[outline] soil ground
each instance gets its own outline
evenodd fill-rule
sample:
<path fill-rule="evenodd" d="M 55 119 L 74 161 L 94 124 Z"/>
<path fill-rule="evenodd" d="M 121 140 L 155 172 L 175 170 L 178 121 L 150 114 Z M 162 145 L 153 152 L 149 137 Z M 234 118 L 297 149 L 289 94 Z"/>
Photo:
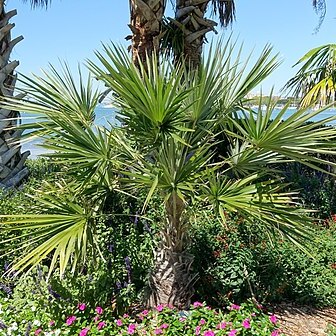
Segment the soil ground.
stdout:
<path fill-rule="evenodd" d="M 328 323 L 334 325 L 336 328 L 336 309 L 319 309 L 308 306 L 300 306 L 289 303 L 283 303 L 275 306 L 273 311 L 280 321 L 281 327 L 281 331 L 287 336 L 320 336 L 327 335 L 326 331 Z"/>

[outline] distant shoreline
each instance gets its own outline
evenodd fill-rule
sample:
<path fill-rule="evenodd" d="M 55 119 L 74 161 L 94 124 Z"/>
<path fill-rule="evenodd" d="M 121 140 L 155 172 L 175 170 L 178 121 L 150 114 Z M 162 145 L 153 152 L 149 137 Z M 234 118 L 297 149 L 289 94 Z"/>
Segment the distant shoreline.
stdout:
<path fill-rule="evenodd" d="M 96 110 L 96 119 L 95 121 L 97 125 L 104 126 L 108 127 L 111 122 L 112 124 L 115 120 L 115 110 L 110 103 L 105 105 L 100 105 Z M 34 159 L 38 158 L 41 154 L 46 153 L 46 150 L 38 146 L 39 140 L 34 140 L 33 142 L 22 144 L 22 152 L 29 150 L 31 154 L 28 159 Z M 336 109 L 332 108 L 324 111 L 319 116 L 312 119 L 312 121 L 318 121 L 322 119 L 327 118 L 334 114 L 336 115 Z M 284 119 L 288 118 L 292 114 L 296 107 L 290 105 L 284 115 Z M 284 107 L 278 106 L 274 111 L 275 115 Z M 250 106 L 253 108 L 259 108 L 259 106 Z M 336 125 L 336 121 L 332 123 Z"/>

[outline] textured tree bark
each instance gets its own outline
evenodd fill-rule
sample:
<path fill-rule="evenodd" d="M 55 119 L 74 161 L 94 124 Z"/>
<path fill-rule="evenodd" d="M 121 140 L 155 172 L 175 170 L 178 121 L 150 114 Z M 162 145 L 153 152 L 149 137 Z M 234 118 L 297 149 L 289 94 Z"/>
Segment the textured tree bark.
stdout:
<path fill-rule="evenodd" d="M 132 41 L 131 48 L 134 64 L 139 65 L 139 58 L 145 65 L 147 55 L 151 56 L 153 53 L 158 54 L 161 34 L 162 22 L 167 0 L 129 0 L 130 6 L 130 22 L 129 26 L 133 34 L 125 38 Z"/>
<path fill-rule="evenodd" d="M 181 57 L 185 59 L 187 68 L 195 69 L 200 65 L 203 46 L 206 34 L 211 31 L 215 31 L 216 22 L 205 18 L 205 14 L 210 0 L 176 0 L 175 23 L 179 29 L 182 29 L 184 38 L 183 43 L 183 51 Z"/>
<path fill-rule="evenodd" d="M 155 258 L 153 270 L 150 275 L 150 294 L 148 302 L 150 307 L 154 307 L 160 304 L 171 305 L 183 309 L 189 306 L 191 298 L 193 294 L 193 286 L 198 276 L 192 274 L 192 270 L 193 256 L 186 252 L 186 248 L 188 241 L 187 233 L 189 224 L 183 217 L 185 206 L 182 200 L 174 193 L 166 203 L 166 214 L 167 212 L 166 224 L 161 233 L 162 237 L 161 243 L 154 255 Z"/>
<path fill-rule="evenodd" d="M 217 32 L 215 28 L 218 24 L 216 22 L 205 17 L 207 11 L 211 6 L 213 12 L 218 15 L 221 26 L 225 27 L 231 23 L 235 17 L 235 7 L 234 0 L 176 0 L 175 20 L 173 20 L 173 24 L 184 33 L 183 48 L 181 57 L 186 61 L 186 65 L 190 70 L 195 69 L 200 65 L 203 45 L 206 40 L 206 34 L 211 31 Z"/>
<path fill-rule="evenodd" d="M 12 111 L 5 109 L 0 109 L 0 187 L 13 187 L 19 185 L 24 178 L 28 175 L 28 170 L 24 165 L 26 158 L 30 155 L 29 151 L 21 154 L 21 147 L 19 143 L 21 132 L 15 129 L 17 125 L 18 112 Z M 4 6 L 4 0 L 0 1 L 0 97 L 6 96 L 13 97 L 16 78 L 14 71 L 20 62 L 10 60 L 10 55 L 14 46 L 24 38 L 21 36 L 11 40 L 11 30 L 15 25 L 8 22 L 16 14 L 16 9 L 6 13 Z"/>

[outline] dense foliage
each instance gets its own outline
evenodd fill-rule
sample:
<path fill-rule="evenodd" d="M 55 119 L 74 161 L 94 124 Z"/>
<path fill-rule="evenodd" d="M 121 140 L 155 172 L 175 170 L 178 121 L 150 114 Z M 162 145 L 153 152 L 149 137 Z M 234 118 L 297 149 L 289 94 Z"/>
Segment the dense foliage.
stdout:
<path fill-rule="evenodd" d="M 98 331 L 99 322 L 104 322 L 105 331 L 111 334 L 115 321 L 126 312 L 136 310 L 146 287 L 147 275 L 152 263 L 152 249 L 158 233 L 157 222 L 163 211 L 155 197 L 145 216 L 132 216 L 139 212 L 145 196 L 139 195 L 138 199 L 118 195 L 111 203 L 107 212 L 117 214 L 100 223 L 99 235 L 105 262 L 101 261 L 82 268 L 73 276 L 68 275 L 60 279 L 57 271 L 47 283 L 48 262 L 34 271 L 29 277 L 14 278 L 2 277 L 0 295 L 0 321 L 12 329 L 12 335 L 16 335 L 29 329 L 31 334 L 40 329 L 50 332 L 54 330 L 71 331 L 70 335 L 89 327 L 92 335 Z M 263 231 L 257 226 L 246 225 L 241 218 L 228 216 L 226 228 L 210 211 L 200 211 L 196 204 L 192 212 L 191 249 L 195 256 L 194 271 L 199 273 L 194 300 L 205 301 L 215 307 L 225 307 L 233 301 L 242 302 L 249 298 L 253 297 L 262 302 L 270 303 L 285 299 L 322 306 L 336 306 L 336 231 L 333 218 L 324 221 L 324 225 L 316 225 L 316 237 L 307 247 L 312 257 L 306 254 L 288 242 L 281 241 L 273 246 Z M 35 208 L 34 200 L 29 196 L 41 183 L 41 179 L 49 181 L 65 177 L 65 166 L 61 169 L 45 161 L 38 160 L 29 162 L 32 174 L 28 182 L 22 190 L 11 192 L 0 199 L 0 211 L 23 211 L 28 207 Z M 197 316 L 186 324 L 173 312 L 165 310 L 166 314 L 162 315 L 159 323 L 173 325 L 175 329 L 170 329 L 171 335 L 179 328 L 196 328 L 201 317 L 208 322 L 201 331 L 216 330 L 219 335 L 221 331 L 215 327 L 220 324 L 219 317 L 211 312 L 199 311 Z M 252 330 L 245 330 L 241 324 L 254 311 L 253 305 L 247 305 L 238 316 L 232 316 L 235 312 L 225 315 L 226 322 L 232 322 L 231 329 L 244 330 L 244 335 L 253 335 Z M 123 325 L 136 322 L 137 327 L 154 331 L 149 319 L 144 322 L 137 320 L 121 318 Z M 93 319 L 96 306 L 103 307 L 106 314 L 96 323 Z M 0 257 L 1 268 L 5 271 L 8 264 L 12 261 L 13 255 Z M 72 327 L 66 326 L 66 318 L 75 314 L 80 314 Z M 256 321 L 270 328 L 268 317 L 261 314 Z M 77 305 L 85 302 L 86 307 L 85 314 L 78 310 Z M 315 184 L 314 180 L 305 179 L 307 189 L 312 188 L 309 183 Z M 333 195 L 329 193 L 322 205 L 327 205 Z M 327 178 L 321 188 L 326 188 L 331 180 Z M 50 321 L 55 321 L 56 325 L 49 326 Z M 162 329 L 168 335 L 168 330 Z"/>
<path fill-rule="evenodd" d="M 90 61 L 91 71 L 114 91 L 114 103 L 119 107 L 118 118 L 121 123 L 104 126 L 94 126 L 95 111 L 101 93 L 93 90 L 91 77 L 77 86 L 66 66 L 62 75 L 54 68 L 44 78 L 25 78 L 25 99 L 5 99 L 4 107 L 39 114 L 39 122 L 23 127 L 35 129 L 31 135 L 40 135 L 44 149 L 53 150 L 47 154 L 57 165 L 38 161 L 29 182 L 22 192 L 12 191 L 4 193 L 0 200 L 2 240 L 0 248 L 4 251 L 0 258 L 4 273 L 1 289 L 1 326 L 7 333 L 86 334 L 134 334 L 142 332 L 153 334 L 252 335 L 279 335 L 275 317 L 269 317 L 256 310 L 257 304 L 285 299 L 325 306 L 336 305 L 335 242 L 333 179 L 326 177 L 326 167 L 336 167 L 334 160 L 324 160 L 324 155 L 333 157 L 336 129 L 322 126 L 326 121 L 336 120 L 336 116 L 312 124 L 306 121 L 323 112 L 300 109 L 283 121 L 287 105 L 273 118 L 275 103 L 270 99 L 265 110 L 260 105 L 257 111 L 244 106 L 245 96 L 276 67 L 276 60 L 267 46 L 251 70 L 245 76 L 246 67 L 239 69 L 239 59 L 233 59 L 233 47 L 227 44 L 222 51 L 219 47 L 199 71 L 191 73 L 167 63 L 160 64 L 154 59 L 139 69 L 132 64 L 126 52 L 114 46 L 105 48 L 106 55 L 97 53 L 102 68 Z M 322 224 L 310 215 L 309 207 L 317 208 L 323 216 L 330 218 Z M 310 197 L 316 179 L 325 184 L 320 194 Z M 306 203 L 302 204 L 295 188 L 303 186 Z M 203 302 L 219 308 L 230 306 L 229 312 L 208 309 Z M 314 180 L 305 178 L 313 168 L 324 174 L 315 173 Z M 255 304 L 230 305 L 233 301 L 241 303 L 250 298 Z M 144 304 L 154 309 L 138 315 Z M 287 162 L 296 162 L 305 174 L 291 166 Z M 191 308 L 190 303 L 193 296 L 198 303 Z M 285 183 L 284 170 L 287 180 L 295 181 L 290 185 Z"/>
<path fill-rule="evenodd" d="M 193 231 L 193 244 L 192 248 L 196 258 L 195 266 L 200 276 L 196 291 L 201 298 L 211 304 L 222 306 L 230 300 L 242 301 L 248 297 L 254 297 L 263 302 L 272 302 L 288 300 L 321 306 L 336 306 L 336 228 L 334 220 L 327 220 L 327 228 L 316 224 L 314 239 L 306 245 L 309 255 L 288 242 L 279 239 L 276 243 L 272 243 L 267 235 L 257 226 L 249 226 L 241 220 L 231 220 L 226 229 L 215 219 L 204 213 L 204 220 L 199 220 Z"/>

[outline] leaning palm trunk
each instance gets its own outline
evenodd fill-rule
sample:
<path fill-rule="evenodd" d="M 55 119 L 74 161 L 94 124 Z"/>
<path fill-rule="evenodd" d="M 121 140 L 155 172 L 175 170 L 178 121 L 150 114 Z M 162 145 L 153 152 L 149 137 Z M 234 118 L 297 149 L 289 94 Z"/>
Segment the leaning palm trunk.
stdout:
<path fill-rule="evenodd" d="M 129 26 L 132 32 L 132 34 L 125 39 L 132 39 L 131 51 L 132 49 L 133 60 L 136 65 L 139 65 L 139 58 L 143 64 L 146 64 L 146 59 L 147 55 L 151 55 L 154 53 L 158 53 L 159 49 L 159 44 L 162 25 L 162 21 L 166 5 L 166 0 L 130 0 L 130 22 Z"/>
<path fill-rule="evenodd" d="M 159 304 L 173 305 L 182 309 L 189 306 L 190 300 L 193 293 L 193 285 L 196 280 L 196 276 L 192 274 L 192 270 L 193 256 L 186 251 L 187 241 L 188 222 L 182 217 L 185 210 L 185 206 L 182 200 L 176 194 L 172 194 L 166 204 L 166 215 L 167 213 L 166 224 L 161 233 L 161 242 L 154 254 L 154 267 L 150 277 L 150 289 L 149 306 L 153 307 Z"/>
<path fill-rule="evenodd" d="M 21 149 L 17 142 L 21 135 L 21 131 L 15 129 L 19 115 L 18 112 L 5 109 L 0 109 L 0 187 L 12 187 L 18 185 L 22 180 L 28 174 L 28 170 L 24 166 L 25 161 L 30 153 L 28 152 L 21 154 Z M 16 9 L 6 13 L 4 7 L 4 1 L 0 1 L 0 9 L 1 13 L 0 18 L 0 96 L 12 97 L 16 80 L 16 76 L 13 72 L 20 62 L 9 60 L 12 49 L 24 37 L 20 36 L 11 41 L 11 36 L 10 32 L 14 25 L 9 23 L 9 20 L 16 15 Z"/>

